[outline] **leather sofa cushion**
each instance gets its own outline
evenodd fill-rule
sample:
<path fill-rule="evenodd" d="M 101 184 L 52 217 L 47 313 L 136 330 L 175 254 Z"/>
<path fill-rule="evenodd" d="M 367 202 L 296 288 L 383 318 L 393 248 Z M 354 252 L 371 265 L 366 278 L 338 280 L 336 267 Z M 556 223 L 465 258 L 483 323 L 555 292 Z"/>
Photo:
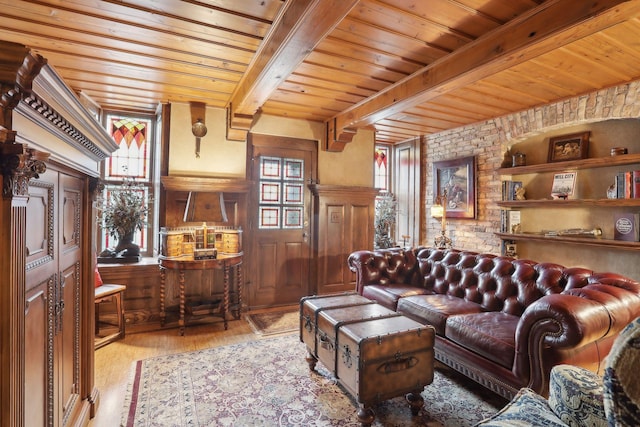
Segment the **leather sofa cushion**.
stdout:
<path fill-rule="evenodd" d="M 395 311 L 397 307 L 398 300 L 403 297 L 418 295 L 429 293 L 429 291 L 423 288 L 410 285 L 400 284 L 391 284 L 389 285 L 369 285 L 364 287 L 362 295 L 365 297 L 375 301 L 388 308 Z"/>
<path fill-rule="evenodd" d="M 515 358 L 515 334 L 520 317 L 500 312 L 482 312 L 484 313 L 458 315 L 449 317 L 446 322 L 446 338 L 508 369 L 512 368 Z"/>
<path fill-rule="evenodd" d="M 400 313 L 421 323 L 434 326 L 438 336 L 445 336 L 445 327 L 448 316 L 465 313 L 480 313 L 482 309 L 480 305 L 463 299 L 447 295 L 434 294 L 436 295 L 419 295 L 404 297 L 398 301 L 397 310 Z"/>

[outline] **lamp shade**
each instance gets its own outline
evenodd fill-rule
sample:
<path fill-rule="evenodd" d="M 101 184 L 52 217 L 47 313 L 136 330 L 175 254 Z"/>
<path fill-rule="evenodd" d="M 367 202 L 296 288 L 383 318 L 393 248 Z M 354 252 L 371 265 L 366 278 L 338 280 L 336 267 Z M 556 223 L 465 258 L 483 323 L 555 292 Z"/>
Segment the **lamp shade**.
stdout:
<path fill-rule="evenodd" d="M 433 205 L 431 208 L 431 216 L 435 218 L 442 218 L 444 210 L 442 205 Z"/>

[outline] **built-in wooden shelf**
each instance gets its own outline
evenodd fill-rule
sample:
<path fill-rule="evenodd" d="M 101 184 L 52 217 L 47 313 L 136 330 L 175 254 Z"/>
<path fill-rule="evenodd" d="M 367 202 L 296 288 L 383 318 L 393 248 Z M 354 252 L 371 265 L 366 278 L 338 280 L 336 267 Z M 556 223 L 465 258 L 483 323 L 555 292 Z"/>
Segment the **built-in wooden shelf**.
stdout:
<path fill-rule="evenodd" d="M 529 241 L 558 242 L 569 244 L 576 244 L 586 246 L 604 247 L 620 249 L 621 250 L 640 251 L 640 242 L 634 242 L 615 240 L 585 237 L 559 236 L 547 236 L 542 234 L 528 233 L 519 234 L 501 233 L 496 233 L 502 240 Z"/>
<path fill-rule="evenodd" d="M 579 169 L 596 168 L 625 165 L 637 163 L 640 163 L 640 154 L 628 154 L 622 155 L 597 158 L 592 158 L 559 162 L 548 163 L 514 167 L 506 168 L 500 168 L 496 171 L 501 175 L 518 175 L 534 173 L 551 172 L 567 169 Z"/>
<path fill-rule="evenodd" d="M 252 182 L 243 179 L 204 177 L 176 176 L 161 176 L 161 182 L 164 188 L 168 191 L 221 192 L 249 193 Z"/>
<path fill-rule="evenodd" d="M 580 199 L 558 200 L 548 199 L 528 200 L 502 201 L 496 202 L 498 206 L 502 207 L 511 208 L 550 207 L 562 208 L 573 207 L 583 207 L 587 206 L 600 207 L 640 207 L 640 198 L 634 198 L 630 199 Z"/>

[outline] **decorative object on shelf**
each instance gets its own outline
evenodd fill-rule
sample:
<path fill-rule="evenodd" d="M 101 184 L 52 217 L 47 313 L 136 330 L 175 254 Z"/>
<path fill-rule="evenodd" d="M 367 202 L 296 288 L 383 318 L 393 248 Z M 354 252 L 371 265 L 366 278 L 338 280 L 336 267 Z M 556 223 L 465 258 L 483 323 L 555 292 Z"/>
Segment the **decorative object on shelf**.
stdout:
<path fill-rule="evenodd" d="M 101 227 L 107 230 L 109 234 L 118 240 L 117 246 L 113 249 L 106 249 L 100 254 L 98 262 L 138 262 L 140 258 L 140 247 L 133 242 L 136 232 L 147 226 L 148 207 L 145 201 L 144 189 L 136 184 L 132 178 L 124 181 L 120 187 L 112 189 L 108 192 L 108 196 L 101 209 Z"/>
<path fill-rule="evenodd" d="M 574 194 L 575 184 L 577 172 L 564 172 L 560 173 L 554 174 L 553 182 L 551 191 L 551 195 L 553 199 L 566 199 Z"/>
<path fill-rule="evenodd" d="M 611 147 L 610 154 L 612 156 L 623 155 L 628 154 L 628 152 L 627 148 L 623 147 L 613 147 L 612 149 Z"/>
<path fill-rule="evenodd" d="M 640 213 L 620 213 L 615 215 L 614 232 L 614 239 L 617 240 L 630 241 L 635 242 L 640 241 Z"/>
<path fill-rule="evenodd" d="M 434 196 L 441 195 L 446 192 L 447 196 L 446 216 L 450 218 L 476 218 L 476 185 L 475 181 L 476 157 L 474 156 L 467 157 L 435 162 L 433 164 L 433 192 Z"/>
<path fill-rule="evenodd" d="M 607 190 L 606 194 L 608 199 L 617 199 L 617 187 L 616 183 L 612 183 L 607 189 Z"/>
<path fill-rule="evenodd" d="M 503 158 L 503 160 L 501 164 L 501 168 L 508 168 L 512 166 L 513 161 L 511 151 L 509 146 L 505 152 Z"/>
<path fill-rule="evenodd" d="M 513 241 L 505 241 L 504 244 L 504 255 L 510 257 L 516 258 L 517 256 L 517 246 L 515 242 Z"/>
<path fill-rule="evenodd" d="M 588 150 L 590 134 L 590 131 L 570 134 L 550 138 L 548 157 L 548 162 L 556 162 L 583 159 L 588 158 Z"/>
<path fill-rule="evenodd" d="M 374 247 L 378 249 L 391 248 L 393 245 L 391 234 L 396 222 L 397 208 L 397 202 L 393 194 L 389 192 L 385 192 L 378 197 L 375 204 L 375 218 L 374 222 L 375 226 L 374 235 Z"/>
<path fill-rule="evenodd" d="M 450 238 L 446 236 L 446 221 L 448 200 L 447 191 L 445 190 L 438 196 L 437 196 L 434 204 L 431 208 L 431 216 L 435 218 L 441 218 L 441 234 L 434 239 L 434 243 L 435 247 L 440 248 L 451 248 L 452 242 Z"/>
<path fill-rule="evenodd" d="M 512 157 L 512 165 L 513 167 L 524 166 L 526 165 L 526 154 L 523 153 L 519 151 L 515 153 L 514 153 Z"/>
<path fill-rule="evenodd" d="M 550 237 L 558 236 L 575 237 L 587 237 L 600 238 L 602 235 L 602 228 L 596 227 L 591 229 L 577 228 L 558 230 L 549 230 L 543 231 L 543 235 Z"/>
<path fill-rule="evenodd" d="M 515 200 L 526 200 L 525 193 L 526 195 L 526 190 L 524 186 L 520 186 L 515 189 Z"/>

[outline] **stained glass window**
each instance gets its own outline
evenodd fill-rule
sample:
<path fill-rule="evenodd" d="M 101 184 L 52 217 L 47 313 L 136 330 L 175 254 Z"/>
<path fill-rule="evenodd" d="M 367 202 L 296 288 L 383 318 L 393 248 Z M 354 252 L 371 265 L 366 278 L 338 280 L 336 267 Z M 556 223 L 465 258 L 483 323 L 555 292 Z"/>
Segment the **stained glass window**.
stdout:
<path fill-rule="evenodd" d="M 153 121 L 149 119 L 122 115 L 107 115 L 107 129 L 114 141 L 118 145 L 118 149 L 104 163 L 103 177 L 105 182 L 105 188 L 102 196 L 104 201 L 108 201 L 112 191 L 117 190 L 124 183 L 133 183 L 143 196 L 148 208 L 153 197 L 153 189 L 151 177 L 151 135 L 153 128 Z M 133 242 L 139 245 L 142 253 L 149 251 L 149 228 L 144 228 L 136 233 Z M 101 235 L 103 248 L 113 248 L 117 243 L 113 236 L 109 235 L 108 231 L 103 229 Z M 151 223 L 151 216 L 147 222 Z M 152 214 L 152 209 L 147 210 Z"/>
<path fill-rule="evenodd" d="M 376 145 L 374 152 L 374 186 L 381 190 L 388 191 L 389 187 L 389 173 L 388 169 L 389 153 L 389 147 L 382 145 Z"/>
<path fill-rule="evenodd" d="M 294 229 L 303 227 L 304 201 L 304 160 L 272 157 L 261 157 L 259 166 L 260 170 L 258 217 L 259 217 L 259 229 Z"/>

